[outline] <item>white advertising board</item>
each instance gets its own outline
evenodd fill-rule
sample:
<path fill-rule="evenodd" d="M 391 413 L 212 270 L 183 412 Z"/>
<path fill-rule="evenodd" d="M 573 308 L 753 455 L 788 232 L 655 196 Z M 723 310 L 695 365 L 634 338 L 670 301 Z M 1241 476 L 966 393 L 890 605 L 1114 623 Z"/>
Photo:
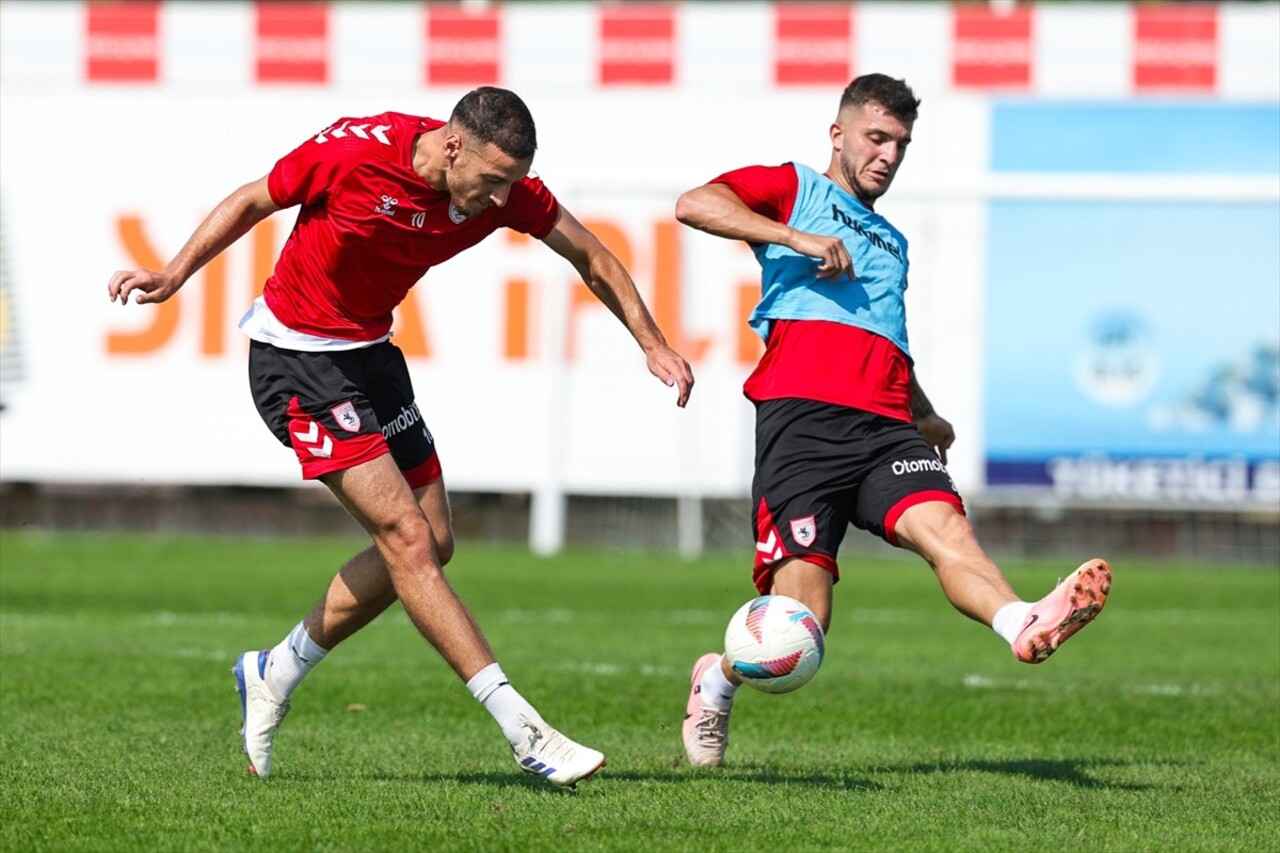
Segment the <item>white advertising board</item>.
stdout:
<path fill-rule="evenodd" d="M 678 193 L 732 167 L 797 159 L 824 167 L 837 92 L 731 102 L 652 94 L 529 98 L 539 124 L 541 146 L 534 167 L 573 213 L 593 227 L 628 266 L 670 340 L 692 360 L 698 383 L 688 409 L 677 410 L 672 392 L 647 373 L 641 353 L 619 323 L 582 287 L 570 265 L 536 242 L 503 232 L 427 274 L 398 316 L 396 339 L 408 354 L 420 404 L 439 443 L 448 481 L 455 489 L 528 490 L 551 477 L 577 493 L 744 495 L 750 483 L 751 411 L 739 389 L 760 347 L 742 320 L 758 285 L 758 269 L 747 248 L 684 229 L 671 216 Z M 458 93 L 390 92 L 252 92 L 225 98 L 122 90 L 29 95 L 6 89 L 0 135 L 5 250 L 12 322 L 21 332 L 23 376 L 7 389 L 0 421 L 0 476 L 9 481 L 289 484 L 299 477 L 291 451 L 276 444 L 253 410 L 245 377 L 245 340 L 235 327 L 293 223 L 291 210 L 274 215 L 198 275 L 166 306 L 109 305 L 104 287 L 114 269 L 164 264 L 216 202 L 240 184 L 266 173 L 275 159 L 340 116 L 400 108 L 444 115 Z M 980 216 L 958 216 L 962 229 L 933 227 L 965 200 L 926 205 L 920 191 L 947 169 L 977 169 L 984 113 L 979 100 L 935 106 L 885 212 L 914 239 L 911 302 L 922 376 L 939 404 L 976 440 L 976 299 Z"/>
<path fill-rule="evenodd" d="M 995 198 L 1277 200 L 1275 175 L 1109 174 L 1105 164 L 1063 176 L 1051 168 L 993 173 L 993 104 L 1026 101 L 1278 103 L 1280 85 L 1280 4 L 1031 4 L 857 3 L 516 4 L 167 2 L 138 4 L 4 0 L 0 13 L 0 481 L 288 485 L 298 481 L 297 464 L 257 420 L 245 382 L 245 343 L 235 323 L 260 287 L 294 219 L 288 210 L 260 225 L 163 307 L 111 306 L 104 287 L 114 269 L 164 264 L 218 200 L 338 117 L 394 110 L 443 117 L 466 89 L 490 82 L 520 91 L 538 120 L 540 148 L 534 167 L 566 206 L 595 229 L 626 263 L 667 336 L 692 362 L 699 382 L 687 411 L 650 375 L 624 329 L 577 283 L 570 267 L 537 243 L 500 234 L 427 274 L 398 315 L 396 330 L 453 489 L 741 497 L 749 491 L 752 412 L 739 389 L 760 348 L 743 323 L 758 276 L 747 248 L 684 229 L 671 216 L 677 194 L 733 167 L 795 160 L 823 168 L 838 93 L 851 74 L 880 71 L 907 78 L 924 100 L 910 155 L 892 191 L 877 207 L 911 239 L 910 333 L 919 374 L 937 407 L 958 429 L 948 468 L 966 494 L 986 483 L 983 416 L 990 203 Z M 1104 140 L 1106 124 L 1078 131 Z"/>

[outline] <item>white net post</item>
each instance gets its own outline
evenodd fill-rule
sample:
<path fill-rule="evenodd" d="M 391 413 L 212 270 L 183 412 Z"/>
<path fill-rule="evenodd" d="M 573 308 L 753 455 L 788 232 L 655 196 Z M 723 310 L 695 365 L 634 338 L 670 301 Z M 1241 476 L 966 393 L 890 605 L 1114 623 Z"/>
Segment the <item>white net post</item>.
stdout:
<path fill-rule="evenodd" d="M 534 553 L 545 556 L 561 552 L 565 542 L 567 499 L 564 485 L 565 457 L 565 436 L 569 435 L 567 422 L 569 384 L 566 342 L 569 311 L 569 287 L 562 277 L 553 276 L 548 280 L 544 289 L 543 335 L 540 344 L 545 357 L 548 410 L 548 440 L 544 449 L 545 468 L 532 492 L 529 534 L 529 547 Z"/>

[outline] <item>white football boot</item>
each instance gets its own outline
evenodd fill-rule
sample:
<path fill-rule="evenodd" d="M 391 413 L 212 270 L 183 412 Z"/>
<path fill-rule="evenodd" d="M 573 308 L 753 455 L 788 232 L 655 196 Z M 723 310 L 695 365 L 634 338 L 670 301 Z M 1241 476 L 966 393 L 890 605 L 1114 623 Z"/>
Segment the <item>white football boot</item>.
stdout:
<path fill-rule="evenodd" d="M 265 678 L 271 650 L 248 651 L 239 656 L 232 670 L 240 699 L 242 712 L 242 750 L 250 760 L 249 771 L 264 779 L 270 775 L 272 741 L 281 723 L 291 707 L 290 702 L 278 696 Z"/>
<path fill-rule="evenodd" d="M 515 759 L 523 771 L 540 776 L 557 785 L 573 787 L 580 781 L 589 780 L 605 763 L 605 756 L 598 751 L 576 743 L 545 723 L 540 725 L 520 716 L 520 722 L 526 738 L 512 748 Z"/>

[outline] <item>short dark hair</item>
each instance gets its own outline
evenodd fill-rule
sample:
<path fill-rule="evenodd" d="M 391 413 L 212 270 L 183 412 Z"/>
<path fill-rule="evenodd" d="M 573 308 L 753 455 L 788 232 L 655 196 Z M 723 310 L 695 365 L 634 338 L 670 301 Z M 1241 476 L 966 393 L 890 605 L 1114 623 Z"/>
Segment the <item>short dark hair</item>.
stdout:
<path fill-rule="evenodd" d="M 492 143 L 509 156 L 518 160 L 532 158 L 537 148 L 535 124 L 528 107 L 514 92 L 497 87 L 483 86 L 468 93 L 455 105 L 449 123 L 456 123 L 472 134 L 479 144 Z"/>
<path fill-rule="evenodd" d="M 884 74 L 872 73 L 857 77 L 847 86 L 842 95 L 840 103 L 840 111 L 847 106 L 861 106 L 874 101 L 902 121 L 913 121 L 917 118 L 920 101 L 904 80 L 892 78 Z"/>

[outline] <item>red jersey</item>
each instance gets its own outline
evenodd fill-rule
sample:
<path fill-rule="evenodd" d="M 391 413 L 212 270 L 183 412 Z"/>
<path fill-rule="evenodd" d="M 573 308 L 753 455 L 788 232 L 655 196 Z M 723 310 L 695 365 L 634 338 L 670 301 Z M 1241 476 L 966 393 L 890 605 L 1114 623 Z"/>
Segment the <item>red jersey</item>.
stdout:
<path fill-rule="evenodd" d="M 278 161 L 267 178 L 271 199 L 280 207 L 301 205 L 297 220 L 262 294 L 272 313 L 288 328 L 308 335 L 354 341 L 374 341 L 389 334 L 393 310 L 429 269 L 476 244 L 498 228 L 507 227 L 542 239 L 552 231 L 559 217 L 559 202 L 538 178 L 528 177 L 513 185 L 505 206 L 490 206 L 472 217 L 464 217 L 451 205 L 449 192 L 431 189 L 411 167 L 417 136 L 442 126 L 444 121 L 390 112 L 363 118 L 343 118 Z"/>
<path fill-rule="evenodd" d="M 753 401 L 786 398 L 815 400 L 858 409 L 909 422 L 913 421 L 910 409 L 910 363 L 905 353 L 889 339 L 861 328 L 827 320 L 790 320 L 771 321 L 764 355 L 744 385 L 744 394 Z M 790 220 L 800 185 L 795 168 L 786 164 L 775 167 L 753 166 L 726 173 L 712 180 L 730 188 L 752 211 L 784 224 Z"/>

